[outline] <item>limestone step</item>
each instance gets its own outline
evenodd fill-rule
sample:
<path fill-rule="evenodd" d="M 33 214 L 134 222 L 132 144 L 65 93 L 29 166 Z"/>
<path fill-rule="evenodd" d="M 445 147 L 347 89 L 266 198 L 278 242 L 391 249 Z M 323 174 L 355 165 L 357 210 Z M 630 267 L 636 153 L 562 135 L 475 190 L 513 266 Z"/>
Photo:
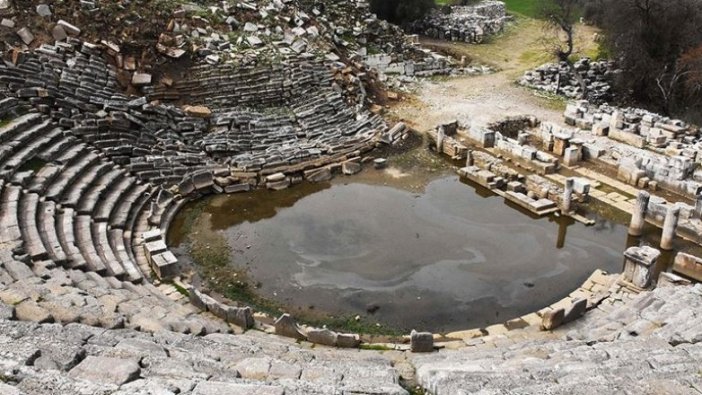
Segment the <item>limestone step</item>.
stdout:
<path fill-rule="evenodd" d="M 48 257 L 48 252 L 42 241 L 39 231 L 39 227 L 37 223 L 37 216 L 39 200 L 39 195 L 32 193 L 27 194 L 22 194 L 20 198 L 20 203 L 18 207 L 19 213 L 19 223 L 24 243 L 24 248 L 27 254 L 34 260 L 41 260 Z"/>

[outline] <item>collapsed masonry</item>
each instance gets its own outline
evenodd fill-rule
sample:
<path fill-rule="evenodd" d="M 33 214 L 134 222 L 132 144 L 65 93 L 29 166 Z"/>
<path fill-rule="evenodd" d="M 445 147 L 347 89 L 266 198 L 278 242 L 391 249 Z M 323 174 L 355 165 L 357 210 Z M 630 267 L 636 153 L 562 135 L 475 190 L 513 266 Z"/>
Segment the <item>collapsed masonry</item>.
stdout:
<path fill-rule="evenodd" d="M 429 77 L 439 75 L 476 75 L 487 74 L 493 71 L 489 67 L 480 65 L 469 65 L 465 64 L 465 60 L 461 61 L 457 61 L 447 56 L 436 53 L 426 49 L 419 50 L 425 55 L 420 60 L 414 59 L 407 59 L 403 56 L 394 56 L 383 54 L 369 55 L 364 58 L 364 62 L 372 69 L 377 70 L 381 73 L 380 80 L 384 82 L 394 83 L 387 77 L 397 77 L 396 79 L 401 81 L 411 81 L 415 77 Z"/>
<path fill-rule="evenodd" d="M 464 6 L 450 6 L 447 13 L 444 9 L 435 9 L 423 19 L 415 22 L 411 26 L 411 30 L 419 34 L 438 39 L 471 43 L 481 43 L 488 37 L 501 32 L 508 17 L 506 13 L 505 2 L 488 0 L 480 2 L 474 5 Z"/>
<path fill-rule="evenodd" d="M 413 41 L 408 39 L 400 28 L 376 17 L 365 0 L 317 2 L 313 1 L 269 0 L 212 2 L 206 6 L 193 3 L 134 1 L 117 3 L 105 0 L 95 0 L 76 4 L 55 4 L 24 10 L 12 1 L 7 1 L 5 9 L 0 10 L 0 45 L 5 44 L 5 60 L 21 55 L 24 50 L 40 47 L 43 43 L 58 42 L 80 37 L 85 41 L 92 41 L 103 47 L 116 67 L 118 86 L 124 90 L 141 90 L 144 86 L 159 85 L 168 87 L 181 78 L 182 70 L 192 62 L 215 66 L 262 67 L 291 59 L 328 64 L 334 68 L 335 89 L 347 102 L 362 106 L 374 103 L 376 98 L 366 93 L 366 87 L 378 84 L 378 73 L 371 68 L 382 68 L 386 57 L 408 69 L 408 76 L 455 73 L 454 69 L 463 67 L 456 62 L 422 49 Z M 477 73 L 483 69 L 467 68 L 464 72 Z"/>
<path fill-rule="evenodd" d="M 702 192 L 702 169 L 698 166 L 702 159 L 698 154 L 702 146 L 700 139 L 700 130 L 680 120 L 671 119 L 641 109 L 612 107 L 607 105 L 595 106 L 583 101 L 569 104 L 564 114 L 566 123 L 584 131 L 576 133 L 590 142 L 585 144 L 585 156 L 591 158 L 600 160 L 618 168 L 618 178 L 640 188 L 653 188 L 662 187 L 694 199 Z M 574 131 L 566 132 L 566 136 L 574 136 Z"/>
<path fill-rule="evenodd" d="M 593 61 L 588 58 L 583 58 L 574 63 L 573 69 L 566 62 L 544 64 L 533 70 L 526 71 L 519 81 L 520 85 L 555 94 L 564 96 L 571 99 L 585 99 L 591 103 L 598 104 L 609 102 L 613 99 L 613 94 L 611 83 L 616 73 L 614 63 L 610 61 Z M 585 94 L 583 98 L 583 83 L 585 87 Z M 579 75 L 578 79 L 574 74 L 573 70 Z"/>

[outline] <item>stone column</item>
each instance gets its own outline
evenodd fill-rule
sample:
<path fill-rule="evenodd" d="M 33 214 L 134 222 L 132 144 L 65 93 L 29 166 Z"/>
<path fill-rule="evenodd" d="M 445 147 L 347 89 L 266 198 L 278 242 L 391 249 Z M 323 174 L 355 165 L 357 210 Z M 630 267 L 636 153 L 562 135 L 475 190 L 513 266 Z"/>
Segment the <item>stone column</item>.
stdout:
<path fill-rule="evenodd" d="M 439 126 L 437 133 L 436 149 L 438 153 L 443 153 L 443 143 L 445 136 L 444 126 Z"/>
<path fill-rule="evenodd" d="M 668 208 L 665 219 L 664 221 L 660 247 L 665 250 L 672 250 L 673 246 L 673 242 L 678 221 L 680 213 L 680 209 L 677 204 L 673 204 Z"/>
<path fill-rule="evenodd" d="M 466 167 L 469 167 L 474 165 L 473 154 L 472 156 L 472 151 L 468 150 L 466 156 Z"/>
<path fill-rule="evenodd" d="M 694 217 L 698 219 L 702 219 L 702 193 L 701 193 L 696 196 L 696 203 L 694 211 Z"/>
<path fill-rule="evenodd" d="M 564 193 L 563 196 L 562 210 L 565 214 L 571 212 L 572 206 L 572 197 L 574 185 L 574 178 L 567 178 L 566 180 Z"/>
<path fill-rule="evenodd" d="M 625 261 L 624 268 L 623 279 L 637 287 L 644 289 L 650 287 L 652 282 L 652 274 L 657 260 L 660 255 L 660 251 L 648 246 L 630 247 L 624 253 Z"/>
<path fill-rule="evenodd" d="M 650 194 L 646 191 L 640 190 L 637 197 L 636 203 L 634 206 L 628 233 L 633 236 L 641 236 L 643 232 L 643 228 L 645 224 L 645 216 L 647 211 L 648 205 L 650 198 Z"/>

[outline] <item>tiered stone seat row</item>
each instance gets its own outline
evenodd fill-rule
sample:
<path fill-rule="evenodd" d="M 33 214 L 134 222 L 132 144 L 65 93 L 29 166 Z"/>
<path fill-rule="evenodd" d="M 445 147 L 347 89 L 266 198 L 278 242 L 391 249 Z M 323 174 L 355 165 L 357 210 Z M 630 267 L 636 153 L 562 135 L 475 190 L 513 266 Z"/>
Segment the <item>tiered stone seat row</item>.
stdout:
<path fill-rule="evenodd" d="M 302 349 L 292 341 L 255 331 L 240 335 L 212 334 L 202 337 L 163 332 L 151 334 L 128 329 L 105 330 L 80 324 L 66 326 L 9 321 L 2 317 L 0 321 L 0 331 L 8 341 L 0 342 L 0 353 L 3 357 L 4 379 L 0 384 L 0 393 L 14 394 L 17 390 L 26 395 L 125 394 L 264 395 L 294 395 L 369 394 L 404 395 L 408 393 L 398 384 L 399 374 L 389 358 L 372 351 L 348 352 L 331 349 Z M 121 299 L 106 294 L 98 299 L 108 304 Z M 12 306 L 0 305 L 0 312 L 11 312 Z M 91 284 L 91 279 L 82 279 L 81 286 Z"/>
<path fill-rule="evenodd" d="M 198 169 L 210 166 L 211 162 L 204 153 L 189 145 L 193 141 L 202 137 L 208 127 L 205 120 L 187 116 L 183 111 L 175 107 L 148 104 L 144 98 L 134 99 L 119 93 L 115 70 L 106 62 L 101 51 L 92 45 L 75 40 L 54 45 L 44 45 L 34 52 L 24 53 L 15 67 L 0 63 L 0 85 L 37 110 L 51 116 L 60 126 L 70 129 L 69 134 L 98 149 L 117 163 L 127 166 L 132 163 L 151 164 L 150 171 L 139 178 L 150 181 L 153 176 L 158 184 L 179 182 L 183 175 L 173 170 L 173 163 L 180 163 L 185 167 L 195 165 Z M 181 161 L 175 158 L 181 155 L 186 157 Z"/>
<path fill-rule="evenodd" d="M 212 105 L 212 118 L 197 118 L 172 105 L 149 103 L 145 97 L 132 98 L 118 92 L 116 73 L 96 47 L 70 39 L 54 46 L 45 45 L 32 52 L 22 53 L 16 65 L 0 63 L 0 99 L 12 106 L 11 119 L 0 126 L 0 247 L 7 252 L 0 260 L 7 272 L 0 271 L 0 278 L 6 285 L 0 299 L 11 304 L 24 303 L 18 314 L 22 320 L 80 322 L 111 327 L 125 326 L 150 330 L 166 329 L 195 333 L 229 330 L 226 323 L 212 323 L 173 292 L 167 299 L 144 278 L 150 276 L 153 258 L 168 263 L 175 259 L 162 241 L 175 214 L 190 199 L 204 193 L 223 192 L 226 186 L 235 183 L 233 190 L 247 190 L 257 177 L 253 171 L 269 174 L 292 165 L 300 180 L 304 170 L 325 165 L 371 146 L 374 133 L 385 126 L 381 118 L 365 113 L 360 115 L 345 106 L 343 97 L 331 88 L 331 75 L 322 64 L 310 63 L 238 70 L 223 69 L 209 76 L 207 68 L 195 68 L 194 79 L 179 84 L 194 104 Z M 200 176 L 209 179 L 209 186 L 197 184 L 194 194 L 172 192 L 168 187 Z M 160 232 L 161 245 L 149 246 L 142 235 L 152 231 Z M 248 181 L 237 178 L 243 170 Z M 214 176 L 226 183 L 213 183 Z M 258 105 L 258 112 L 246 107 Z M 152 91 L 152 99 L 160 93 Z"/>
<path fill-rule="evenodd" d="M 108 327 L 127 327 L 145 330 L 167 329 L 198 334 L 229 330 L 225 324 L 208 320 L 183 300 L 177 301 L 167 297 L 148 282 L 141 282 L 143 276 L 132 251 L 132 244 L 144 227 L 137 221 L 151 216 L 160 224 L 161 211 L 153 214 L 149 200 L 159 198 L 157 187 L 142 183 L 128 172 L 108 162 L 102 155 L 70 136 L 63 136 L 73 145 L 50 159 L 25 148 L 34 146 L 40 131 L 45 137 L 57 129 L 44 117 L 32 113 L 15 119 L 0 128 L 0 139 L 11 139 L 11 147 L 24 147 L 18 151 L 8 151 L 11 156 L 2 158 L 13 163 L 10 168 L 0 161 L 0 166 L 7 170 L 0 181 L 0 300 L 16 306 L 18 318 L 42 322 L 58 321 L 64 323 L 77 322 Z M 160 203 L 168 208 L 173 198 L 171 194 Z M 40 168 L 24 168 L 28 162 L 37 161 Z"/>
<path fill-rule="evenodd" d="M 293 61 L 287 63 L 265 66 L 238 67 L 231 65 L 220 65 L 216 67 L 206 65 L 193 67 L 187 80 L 177 82 L 172 88 L 158 87 L 149 92 L 150 99 L 169 100 L 202 103 L 213 108 L 226 109 L 234 107 L 279 106 L 292 98 L 313 94 L 321 88 L 328 88 L 331 84 L 332 76 L 322 63 Z"/>
<path fill-rule="evenodd" d="M 695 313 L 702 305 L 702 296 L 698 286 L 671 286 L 643 293 L 630 302 L 606 312 L 598 308 L 588 313 L 585 317 L 559 329 L 557 338 L 496 339 L 490 343 L 476 338 L 467 348 L 410 357 L 416 367 L 418 380 L 428 392 L 438 395 L 465 393 L 576 394 L 622 393 L 643 394 L 688 394 L 700 386 L 699 366 L 702 361 L 702 344 L 700 340 L 700 317 Z"/>

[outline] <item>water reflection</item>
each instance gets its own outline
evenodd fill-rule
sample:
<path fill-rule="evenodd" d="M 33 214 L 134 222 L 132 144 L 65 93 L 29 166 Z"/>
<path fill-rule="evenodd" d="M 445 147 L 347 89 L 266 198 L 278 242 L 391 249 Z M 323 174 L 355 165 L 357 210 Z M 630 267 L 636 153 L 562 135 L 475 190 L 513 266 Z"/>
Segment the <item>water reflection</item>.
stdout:
<path fill-rule="evenodd" d="M 249 194 L 212 197 L 205 209 L 214 228 L 226 235 L 233 252 L 232 267 L 247 269 L 252 280 L 261 283 L 260 294 L 284 303 L 299 317 L 312 306 L 316 313 L 364 315 L 374 312 L 373 320 L 404 329 L 418 328 L 435 331 L 484 326 L 524 314 L 559 300 L 576 288 L 596 269 L 620 272 L 623 248 L 633 242 L 627 236 L 627 227 L 589 213 L 597 222 L 589 228 L 567 217 L 538 218 L 486 189 L 454 177 L 445 177 L 429 183 L 423 195 L 383 186 L 360 184 L 302 184 L 285 191 L 273 192 L 261 190 Z"/>

